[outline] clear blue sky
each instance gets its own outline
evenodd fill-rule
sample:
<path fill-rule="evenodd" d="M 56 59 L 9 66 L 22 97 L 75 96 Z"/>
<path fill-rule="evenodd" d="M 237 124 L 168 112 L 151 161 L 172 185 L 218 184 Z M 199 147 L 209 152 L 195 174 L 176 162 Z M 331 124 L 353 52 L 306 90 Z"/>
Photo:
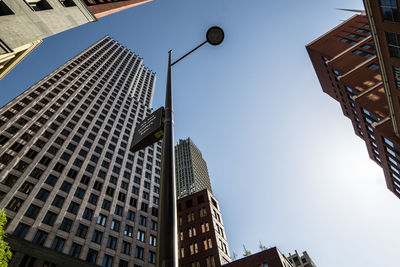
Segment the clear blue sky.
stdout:
<path fill-rule="evenodd" d="M 97 22 L 82 26 L 49 38 L 0 82 L 0 107 L 70 58 L 103 36 L 108 34 L 144 58 L 144 64 L 157 73 L 157 84 L 153 108 L 163 106 L 167 51 L 173 48 L 175 59 L 204 40 L 205 31 L 212 25 L 219 25 L 224 28 L 226 36 L 224 43 L 217 47 L 205 46 L 173 68 L 173 83 L 175 99 L 175 140 L 190 136 L 201 150 L 208 164 L 214 192 L 220 202 L 230 250 L 242 255 L 242 244 L 255 253 L 260 240 L 265 246 L 276 246 L 284 253 L 307 250 L 318 266 L 328 267 L 347 266 L 397 266 L 400 247 L 398 228 L 400 224 L 400 201 L 386 189 L 382 170 L 370 160 L 364 142 L 354 134 L 350 121 L 343 116 L 339 104 L 322 92 L 304 46 L 352 15 L 334 8 L 362 8 L 362 0 L 338 0 L 334 1 L 306 0 L 273 1 L 261 0 L 240 1 L 236 0 L 155 0 L 150 3 L 103 18 Z"/>

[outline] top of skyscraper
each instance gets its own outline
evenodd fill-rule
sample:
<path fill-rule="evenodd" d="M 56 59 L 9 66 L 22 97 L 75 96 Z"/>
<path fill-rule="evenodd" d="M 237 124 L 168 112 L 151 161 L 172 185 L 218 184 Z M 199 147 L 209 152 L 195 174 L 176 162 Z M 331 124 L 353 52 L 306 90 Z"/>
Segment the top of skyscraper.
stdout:
<path fill-rule="evenodd" d="M 205 161 L 202 156 L 201 152 L 190 138 L 184 140 L 180 139 L 179 142 L 175 147 L 176 168 L 177 191 L 177 195 L 178 199 L 202 190 L 207 188 L 211 193 L 212 191 L 207 165 Z"/>

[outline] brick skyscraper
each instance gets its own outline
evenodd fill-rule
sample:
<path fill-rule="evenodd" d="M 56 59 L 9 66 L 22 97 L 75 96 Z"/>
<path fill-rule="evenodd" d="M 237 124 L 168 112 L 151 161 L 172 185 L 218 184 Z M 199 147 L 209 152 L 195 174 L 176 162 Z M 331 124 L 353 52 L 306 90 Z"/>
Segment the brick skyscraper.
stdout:
<path fill-rule="evenodd" d="M 202 156 L 201 152 L 190 138 L 183 140 L 179 140 L 179 143 L 175 146 L 176 170 L 177 197 L 178 199 L 200 191 L 204 189 L 208 189 L 211 193 L 212 191 L 210 180 L 206 163 Z"/>
<path fill-rule="evenodd" d="M 8 219 L 7 231 L 11 247 L 16 250 L 11 266 L 29 266 L 34 263 L 41 266 L 46 262 L 62 266 L 84 266 L 89 263 L 105 266 L 152 266 L 155 262 L 157 219 L 159 196 L 161 145 L 157 143 L 135 154 L 130 153 L 128 148 L 136 124 L 150 113 L 156 74 L 142 65 L 142 59 L 109 37 L 104 37 L 54 71 L 0 109 L 0 203 L 0 208 L 5 209 Z"/>
<path fill-rule="evenodd" d="M 397 128 L 397 121 L 399 117 L 400 107 L 398 98 L 400 85 L 400 30 L 399 32 L 397 1 L 372 1 L 365 1 L 366 3 L 373 2 L 376 7 L 374 11 L 375 18 L 369 14 L 369 18 L 373 25 L 371 25 L 365 15 L 355 15 L 319 38 L 306 46 L 309 55 L 323 90 L 325 92 L 340 103 L 345 116 L 351 120 L 355 133 L 365 141 L 370 158 L 383 168 L 387 186 L 396 196 L 400 198 L 400 140 Z M 377 28 L 374 20 L 379 21 L 389 27 L 383 33 L 381 28 Z M 372 10 L 367 8 L 367 12 Z"/>

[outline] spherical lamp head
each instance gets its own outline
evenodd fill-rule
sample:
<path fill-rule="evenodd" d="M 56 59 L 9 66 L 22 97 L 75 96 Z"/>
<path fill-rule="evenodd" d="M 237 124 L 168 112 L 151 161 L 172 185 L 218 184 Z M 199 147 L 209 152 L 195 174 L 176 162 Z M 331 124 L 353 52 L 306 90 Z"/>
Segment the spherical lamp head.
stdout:
<path fill-rule="evenodd" d="M 219 27 L 217 26 L 213 26 L 208 30 L 206 34 L 207 42 L 211 44 L 212 45 L 219 45 L 224 39 L 224 34 L 223 30 Z"/>

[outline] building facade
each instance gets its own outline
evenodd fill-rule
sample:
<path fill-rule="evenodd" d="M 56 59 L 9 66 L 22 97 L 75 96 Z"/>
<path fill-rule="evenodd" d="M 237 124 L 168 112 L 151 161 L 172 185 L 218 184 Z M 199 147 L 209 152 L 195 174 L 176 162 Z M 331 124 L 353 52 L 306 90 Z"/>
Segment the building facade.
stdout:
<path fill-rule="evenodd" d="M 367 7 L 367 15 L 355 15 L 306 46 L 309 55 L 321 85 L 323 91 L 340 103 L 344 115 L 351 120 L 356 135 L 365 141 L 370 158 L 380 166 L 384 172 L 387 188 L 400 198 L 400 139 L 397 133 L 397 119 L 399 112 L 398 92 L 392 93 L 400 82 L 400 71 L 398 77 L 395 71 L 400 70 L 400 53 L 396 54 L 392 51 L 400 51 L 400 46 L 391 45 L 392 39 L 397 36 L 393 31 L 388 33 L 380 33 L 377 40 L 375 22 L 371 24 L 368 20 L 371 16 Z M 395 8 L 389 9 L 381 5 L 375 6 L 380 1 L 365 1 L 375 3 L 374 14 L 374 20 L 384 21 L 388 11 L 395 13 Z M 385 57 L 379 55 L 383 53 L 390 58 L 389 63 L 381 63 L 382 58 L 385 62 Z M 388 22 L 385 24 L 396 25 L 397 22 Z M 397 7 L 397 1 L 390 1 Z"/>
<path fill-rule="evenodd" d="M 86 23 L 95 21 L 99 18 L 137 5 L 151 1 L 151 0 L 92 0 L 0 0 L 0 79 L 4 76 L 28 54 L 42 42 L 42 39 L 78 26 Z"/>
<path fill-rule="evenodd" d="M 200 191 L 204 189 L 208 189 L 211 193 L 212 191 L 207 165 L 205 161 L 202 156 L 201 152 L 190 138 L 183 140 L 179 140 L 179 143 L 175 147 L 175 161 L 177 193 L 177 197 L 178 199 Z"/>
<path fill-rule="evenodd" d="M 255 254 L 236 260 L 224 266 L 225 267 L 295 267 L 276 247 L 273 247 Z"/>
<path fill-rule="evenodd" d="M 290 254 L 289 253 L 289 257 L 286 258 L 296 267 L 316 267 L 315 263 L 312 260 L 306 251 L 303 252 L 303 255 L 300 255 L 296 250 L 294 255 Z"/>
<path fill-rule="evenodd" d="M 47 37 L 69 29 L 89 22 L 96 21 L 96 17 L 91 12 L 82 0 L 0 0 L 0 63 L 4 67 L 0 69 L 0 79 L 4 76 L 40 43 L 42 39 Z"/>
<path fill-rule="evenodd" d="M 97 18 L 99 18 L 120 11 L 136 6 L 142 4 L 152 1 L 153 0 L 106 0 L 102 1 L 94 0 L 84 0 L 84 1 L 90 10 L 95 16 Z"/>
<path fill-rule="evenodd" d="M 156 75 L 142 65 L 142 59 L 114 40 L 106 36 L 61 66 L 0 109 L 0 208 L 5 209 L 8 220 L 6 231 L 9 237 L 11 248 L 16 250 L 10 266 L 42 266 L 47 262 L 48 266 L 96 265 L 109 266 L 153 266 L 156 260 L 156 243 L 160 174 L 161 144 L 157 143 L 134 154 L 128 152 L 135 125 L 150 113 Z"/>
<path fill-rule="evenodd" d="M 201 191 L 179 199 L 177 203 L 178 225 L 179 253 L 179 267 L 217 267 L 231 262 L 224 226 L 222 221 L 222 217 L 217 200 L 207 189 Z"/>

